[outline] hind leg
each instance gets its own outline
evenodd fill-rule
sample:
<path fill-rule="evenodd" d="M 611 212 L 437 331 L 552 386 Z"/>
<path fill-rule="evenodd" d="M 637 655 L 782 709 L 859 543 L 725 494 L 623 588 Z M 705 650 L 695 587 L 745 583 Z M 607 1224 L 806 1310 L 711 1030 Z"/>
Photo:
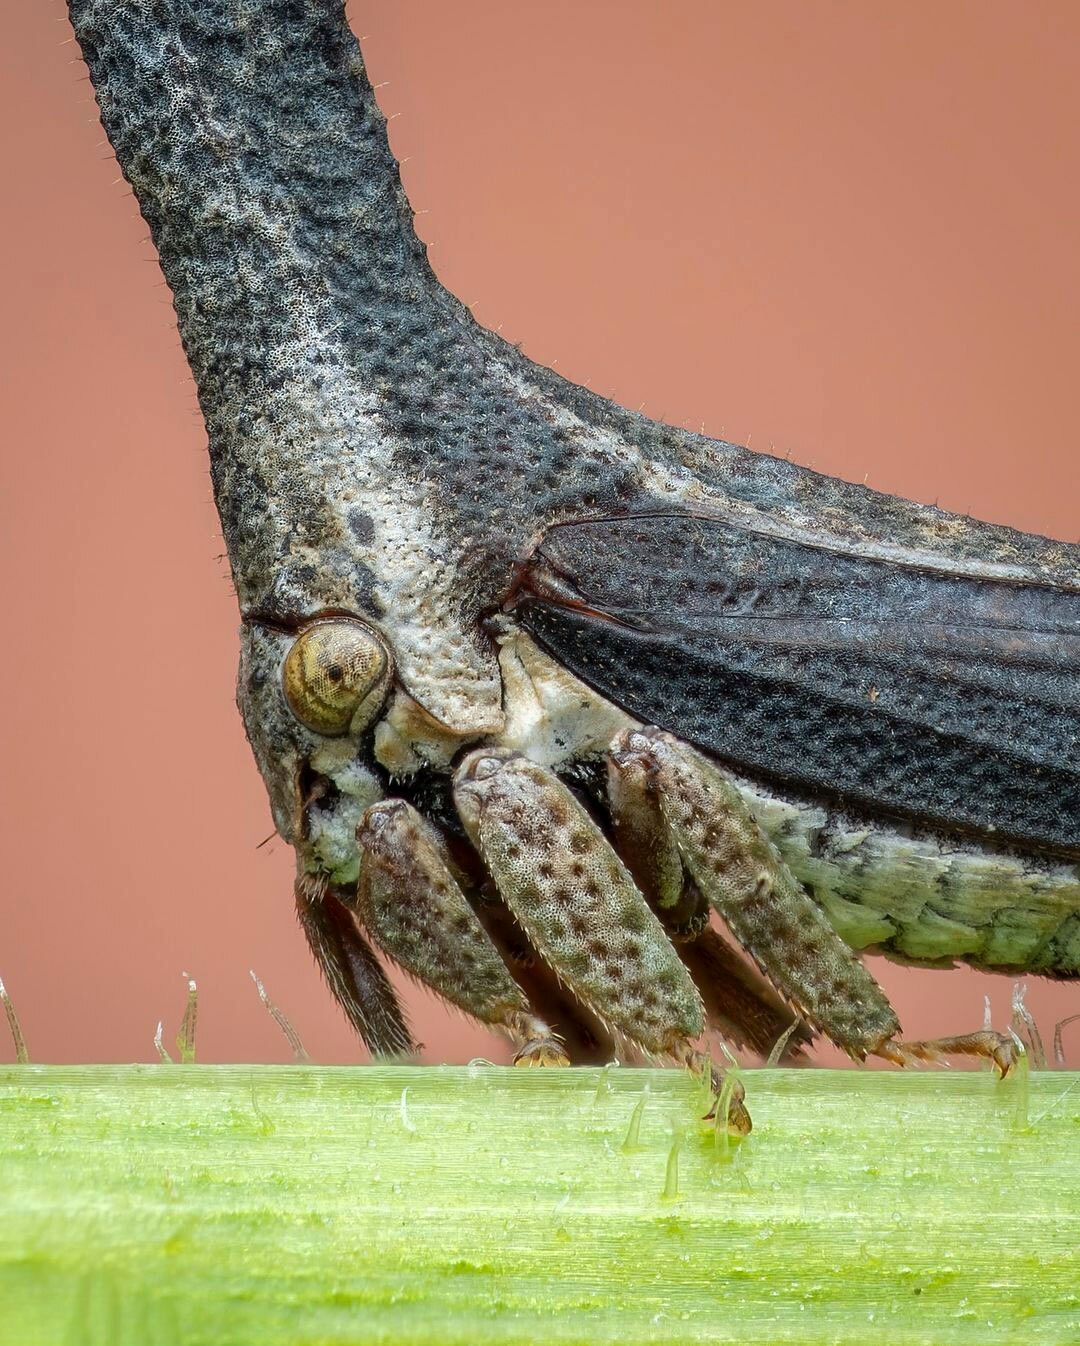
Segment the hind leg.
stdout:
<path fill-rule="evenodd" d="M 612 747 L 613 770 L 639 774 L 654 795 L 671 839 L 695 883 L 778 990 L 806 1019 L 857 1060 L 873 1054 L 903 1065 L 952 1053 L 988 1056 L 1004 1074 L 1015 1059 L 1010 1040 L 989 1031 L 925 1042 L 899 1042 L 900 1025 L 883 992 L 758 826 L 738 790 L 718 766 L 662 730 L 623 731 Z"/>
<path fill-rule="evenodd" d="M 702 994 L 709 1023 L 731 1041 L 767 1057 L 776 1042 L 794 1026 L 796 1017 L 766 981 L 750 967 L 709 924 L 710 904 L 689 877 L 673 833 L 666 822 L 644 757 L 625 746 L 634 740 L 632 733 L 617 740 L 608 755 L 608 800 L 617 848 L 640 888 L 678 948 L 679 954 Z M 796 1054 L 812 1037 L 812 1032 L 800 1025 L 789 1037 L 788 1054 Z"/>
<path fill-rule="evenodd" d="M 906 1066 L 918 1062 L 941 1062 L 950 1055 L 974 1056 L 991 1062 L 1003 1077 L 1013 1069 L 1019 1057 L 1017 1046 L 1011 1038 L 994 1030 L 986 1029 L 967 1034 L 923 1041 L 886 1042 L 876 1049 L 874 1054 L 897 1065 Z"/>
<path fill-rule="evenodd" d="M 736 788 L 720 770 L 694 750 L 660 730 L 625 731 L 614 744 L 612 760 L 620 770 L 642 772 L 655 796 L 667 828 L 695 884 L 777 989 L 802 1017 L 860 1059 L 899 1032 L 899 1024 L 883 993 L 758 827 Z"/>

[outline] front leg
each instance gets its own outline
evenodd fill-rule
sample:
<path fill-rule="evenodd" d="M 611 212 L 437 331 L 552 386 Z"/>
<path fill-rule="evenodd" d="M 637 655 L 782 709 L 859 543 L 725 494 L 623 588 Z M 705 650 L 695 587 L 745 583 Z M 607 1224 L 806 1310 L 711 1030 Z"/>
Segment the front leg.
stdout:
<path fill-rule="evenodd" d="M 556 1034 L 532 1011 L 522 990 L 514 981 L 443 858 L 431 829 L 411 806 L 400 800 L 385 800 L 367 808 L 356 831 L 361 861 L 354 908 L 367 933 L 389 957 L 414 977 L 482 1023 L 503 1029 L 515 1047 L 517 1065 L 567 1065 L 568 1059 Z"/>
<path fill-rule="evenodd" d="M 344 894 L 332 890 L 323 876 L 302 873 L 297 880 L 295 890 L 297 914 L 308 943 L 330 989 L 355 1030 L 374 1056 L 404 1056 L 415 1052 L 416 1045 L 395 991 L 369 944 L 357 927 L 352 915 L 340 899 Z"/>

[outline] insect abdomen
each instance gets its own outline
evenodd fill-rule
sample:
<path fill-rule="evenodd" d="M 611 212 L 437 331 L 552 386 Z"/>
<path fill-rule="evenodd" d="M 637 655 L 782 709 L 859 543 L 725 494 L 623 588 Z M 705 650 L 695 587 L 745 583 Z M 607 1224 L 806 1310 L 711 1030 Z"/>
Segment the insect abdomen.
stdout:
<path fill-rule="evenodd" d="M 840 934 L 855 948 L 874 948 L 904 961 L 927 963 L 958 960 L 998 970 L 1012 969 L 1069 978 L 1080 977 L 1080 875 L 1075 867 L 935 835 L 874 824 L 776 793 L 758 784 L 740 780 L 740 786 L 754 812 L 800 879 L 814 892 Z"/>

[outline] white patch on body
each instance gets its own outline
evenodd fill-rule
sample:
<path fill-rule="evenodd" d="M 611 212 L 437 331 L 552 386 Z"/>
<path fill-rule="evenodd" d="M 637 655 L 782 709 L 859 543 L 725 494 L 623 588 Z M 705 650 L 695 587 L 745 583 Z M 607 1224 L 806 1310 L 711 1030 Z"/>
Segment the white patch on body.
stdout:
<path fill-rule="evenodd" d="M 1029 566 L 943 555 L 932 544 L 940 545 L 942 533 L 961 522 L 931 513 L 919 514 L 917 506 L 912 505 L 911 531 L 924 533 L 931 547 L 924 551 L 879 537 L 852 537 L 850 517 L 835 513 L 835 531 L 829 532 L 828 518 L 819 504 L 812 512 L 792 502 L 765 510 L 711 487 L 697 475 L 696 466 L 646 458 L 634 444 L 611 429 L 586 423 L 564 404 L 555 401 L 516 371 L 507 375 L 509 385 L 518 399 L 542 402 L 552 422 L 610 458 L 631 467 L 644 492 L 681 508 L 700 511 L 704 516 L 727 522 L 752 532 L 835 553 L 883 561 L 927 571 L 1014 582 L 1035 581 L 1057 587 L 1069 587 L 1046 570 Z M 742 449 L 702 438 L 701 453 L 711 455 L 714 467 L 722 453 L 742 453 Z"/>
<path fill-rule="evenodd" d="M 334 516 L 342 544 L 338 558 L 329 552 L 325 529 L 315 528 L 309 540 L 296 522 L 297 502 L 287 490 L 271 491 L 265 497 L 265 516 L 252 521 L 252 531 L 271 534 L 292 565 L 308 565 L 344 585 L 341 600 L 351 600 L 357 560 L 367 566 L 384 613 L 378 624 L 395 656 L 398 678 L 416 700 L 445 725 L 458 732 L 491 733 L 501 726 L 499 679 L 493 653 L 467 638 L 457 617 L 457 561 L 463 541 L 438 531 L 429 485 L 401 474 L 393 462 L 394 440 L 379 418 L 376 394 L 357 382 L 333 333 L 333 322 L 309 293 L 298 288 L 292 297 L 295 322 L 292 341 L 282 341 L 274 356 L 285 381 L 262 416 L 246 433 L 234 456 L 259 464 L 286 483 L 297 483 Z M 359 510 L 371 520 L 374 536 L 361 544 L 350 531 L 350 511 Z M 243 606 L 255 596 L 244 591 L 242 574 L 237 581 Z M 282 232 L 275 246 L 288 247 L 291 239 Z M 288 409 L 288 415 L 276 414 L 279 405 Z"/>
<path fill-rule="evenodd" d="M 505 719 L 505 729 L 490 741 L 492 746 L 514 749 L 551 770 L 559 770 L 573 761 L 601 757 L 616 734 L 626 727 L 636 727 L 638 722 L 593 691 L 542 652 L 528 635 L 510 626 L 499 638 L 499 665 L 502 676 Z"/>
<path fill-rule="evenodd" d="M 345 886 L 356 884 L 359 874 L 359 854 L 356 842 L 356 829 L 362 815 L 369 806 L 383 797 L 378 779 L 355 758 L 355 744 L 349 739 L 329 740 L 312 756 L 311 763 L 313 769 L 331 780 L 337 788 L 339 794 L 330 807 L 322 809 L 316 801 L 307 811 L 308 838 L 316 870 L 327 873 L 333 883 Z"/>
<path fill-rule="evenodd" d="M 989 965 L 1018 966 L 1031 963 L 1068 918 L 1080 913 L 1080 876 L 1074 866 L 1033 861 L 950 838 L 855 820 L 733 774 L 732 778 L 756 818 L 798 878 L 814 894 L 843 938 L 856 949 L 887 945 L 887 951 L 915 961 L 936 962 L 969 955 Z M 575 761 L 601 759 L 618 731 L 641 724 L 599 695 L 542 652 L 532 639 L 507 620 L 498 639 L 505 725 L 501 733 L 483 739 L 485 746 L 516 749 L 538 764 L 559 772 Z M 396 739 L 420 759 L 430 760 L 429 730 L 418 720 L 419 738 L 410 744 L 407 718 L 398 716 Z M 458 742 L 448 746 L 444 758 L 447 763 Z"/>

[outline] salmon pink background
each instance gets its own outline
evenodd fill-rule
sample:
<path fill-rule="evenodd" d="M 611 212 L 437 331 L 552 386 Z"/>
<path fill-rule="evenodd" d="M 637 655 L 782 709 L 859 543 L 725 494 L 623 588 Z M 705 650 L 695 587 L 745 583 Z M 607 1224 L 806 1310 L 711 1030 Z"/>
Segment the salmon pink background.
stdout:
<path fill-rule="evenodd" d="M 1042 1 L 948 0 L 932 5 L 692 2 L 363 0 L 350 6 L 424 235 L 443 282 L 531 356 L 623 403 L 874 486 L 1067 539 L 1079 533 L 1076 443 L 1080 294 L 1080 5 Z M 233 705 L 237 617 L 209 488 L 203 426 L 147 231 L 109 153 L 60 0 L 5 5 L 0 20 L 3 321 L 3 598 L 0 964 L 37 1060 L 150 1060 L 156 1021 L 174 1038 L 189 970 L 201 983 L 200 1056 L 207 1060 L 284 1060 L 288 1052 L 247 979 L 254 966 L 320 1061 L 363 1057 L 321 983 L 291 914 L 291 855 L 271 833 L 269 811 Z M 873 962 L 912 1035 L 975 1027 L 989 992 L 999 1025 L 1007 1019 L 1009 982 L 972 973 L 915 971 Z M 431 1061 L 501 1054 L 495 1039 L 411 988 L 407 996 Z M 1080 1006 L 1078 987 L 1035 983 L 1028 998 L 1044 1029 Z"/>

